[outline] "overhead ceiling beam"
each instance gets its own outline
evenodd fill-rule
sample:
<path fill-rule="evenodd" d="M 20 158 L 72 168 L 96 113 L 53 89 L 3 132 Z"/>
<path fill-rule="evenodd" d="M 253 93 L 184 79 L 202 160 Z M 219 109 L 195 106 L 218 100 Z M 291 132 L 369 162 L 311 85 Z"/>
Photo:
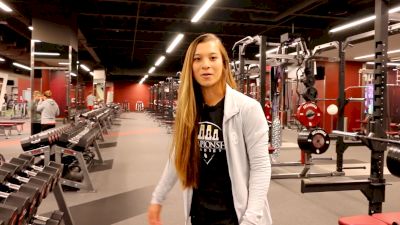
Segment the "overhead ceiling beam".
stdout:
<path fill-rule="evenodd" d="M 257 27 L 268 28 L 273 26 L 275 29 L 275 27 L 284 28 L 291 28 L 291 26 L 282 26 L 270 25 L 262 23 L 249 23 L 237 21 L 231 21 L 211 20 L 202 20 L 202 23 L 211 24 L 219 24 L 231 26 L 248 26 Z M 190 23 L 190 19 L 186 18 L 178 18 L 166 17 L 146 16 L 140 16 L 140 19 L 147 20 L 166 21 L 171 22 Z M 119 15 L 111 14 L 89 13 L 82 13 L 79 15 L 88 16 L 100 17 L 121 18 L 136 18 L 137 20 L 137 16 L 133 15 Z M 313 30 L 321 30 L 320 28 L 312 27 L 307 27 L 301 26 L 303 27 L 298 27 L 296 28 L 308 30 L 306 29 Z"/>
<path fill-rule="evenodd" d="M 88 46 L 87 41 L 85 37 L 81 31 L 82 30 L 78 29 L 78 40 L 81 45 L 85 48 L 96 62 L 99 63 L 101 62 L 100 58 L 99 58 L 93 48 Z"/>
<path fill-rule="evenodd" d="M 146 33 L 163 34 L 167 33 L 172 34 L 176 34 L 179 32 L 167 30 L 137 30 L 137 32 Z M 124 32 L 132 32 L 135 30 L 133 29 L 123 29 L 105 28 L 91 28 L 94 30 L 106 31 L 117 32 L 123 31 Z M 220 37 L 243 37 L 248 35 L 248 33 L 246 33 L 246 30 L 243 30 L 243 34 L 230 34 L 220 33 L 216 33 L 214 34 Z M 203 32 L 182 32 L 186 35 L 192 35 L 196 36 L 205 33 Z"/>
<path fill-rule="evenodd" d="M 273 10 L 253 9 L 242 8 L 226 7 L 214 5 L 213 8 L 214 9 L 225 11 L 244 12 L 262 13 L 267 14 L 277 14 L 280 12 Z M 187 4 L 179 3 L 156 2 L 143 1 L 141 4 L 148 5 L 169 6 L 181 7 L 192 8 L 198 8 L 202 5 Z M 138 1 L 117 0 L 97 0 L 100 2 L 109 2 L 126 3 L 137 4 L 140 2 Z"/>
<path fill-rule="evenodd" d="M 325 1 L 327 0 L 305 0 L 307 1 L 302 1 L 298 4 L 292 7 L 289 7 L 285 12 L 281 13 L 276 16 L 272 18 L 266 17 L 259 17 L 255 16 L 252 14 L 250 14 L 250 18 L 255 21 L 261 21 L 278 22 L 283 19 L 287 17 L 292 16 L 296 13 L 304 9 L 306 9 L 313 5 L 315 5 L 319 2 Z"/>

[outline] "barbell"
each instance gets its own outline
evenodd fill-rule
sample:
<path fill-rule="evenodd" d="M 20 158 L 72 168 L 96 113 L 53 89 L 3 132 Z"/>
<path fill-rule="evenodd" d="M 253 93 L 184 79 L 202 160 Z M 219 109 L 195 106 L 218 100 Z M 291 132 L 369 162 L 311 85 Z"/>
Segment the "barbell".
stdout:
<path fill-rule="evenodd" d="M 333 130 L 332 133 L 342 136 L 347 136 L 354 137 L 362 139 L 366 139 L 378 142 L 387 143 L 391 144 L 387 147 L 388 152 L 386 160 L 388 170 L 395 176 L 400 177 L 400 141 L 375 137 L 368 136 L 355 133 L 341 131 Z"/>

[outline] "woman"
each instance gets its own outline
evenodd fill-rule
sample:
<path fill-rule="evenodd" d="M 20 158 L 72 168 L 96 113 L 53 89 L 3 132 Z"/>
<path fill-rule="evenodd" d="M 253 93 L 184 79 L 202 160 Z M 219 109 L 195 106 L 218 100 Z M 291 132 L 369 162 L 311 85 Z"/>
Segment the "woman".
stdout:
<path fill-rule="evenodd" d="M 52 93 L 50 90 L 46 90 L 43 95 L 43 99 L 40 100 L 37 107 L 37 111 L 41 113 L 41 131 L 42 131 L 53 128 L 56 126 L 56 118 L 59 114 L 59 108 L 57 103 L 50 97 L 52 97 Z"/>
<path fill-rule="evenodd" d="M 41 113 L 37 111 L 37 107 L 39 102 L 42 98 L 42 96 L 41 92 L 37 91 L 34 91 L 33 96 L 33 102 L 32 106 L 33 110 L 32 115 L 32 120 L 31 135 L 36 134 L 41 132 Z"/>
<path fill-rule="evenodd" d="M 186 223 L 190 220 L 193 225 L 211 225 L 215 224 L 232 225 L 245 225 L 249 224 L 266 225 L 272 224 L 267 197 L 271 173 L 271 168 L 268 153 L 268 126 L 262 108 L 258 102 L 234 90 L 235 83 L 230 70 L 228 55 L 219 38 L 212 34 L 204 34 L 195 39 L 188 48 L 183 66 L 179 91 L 177 112 L 173 142 L 174 149 L 164 171 L 163 175 L 153 194 L 148 213 L 149 224 L 154 225 L 161 224 L 160 215 L 162 202 L 178 179 L 184 189 L 184 204 Z"/>

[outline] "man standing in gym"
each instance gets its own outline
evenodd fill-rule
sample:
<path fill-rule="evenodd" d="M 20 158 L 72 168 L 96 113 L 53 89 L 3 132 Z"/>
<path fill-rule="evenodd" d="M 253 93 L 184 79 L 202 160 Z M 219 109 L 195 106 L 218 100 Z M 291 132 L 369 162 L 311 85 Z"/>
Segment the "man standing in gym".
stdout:
<path fill-rule="evenodd" d="M 230 70 L 228 55 L 219 38 L 212 34 L 204 34 L 195 39 L 187 50 L 180 81 L 177 110 L 173 140 L 173 150 L 163 173 L 162 177 L 154 191 L 148 213 L 148 220 L 150 225 L 160 225 L 161 204 L 165 199 L 167 194 L 179 179 L 184 190 L 185 225 L 190 222 L 194 225 L 271 225 L 272 221 L 267 196 L 271 175 L 271 167 L 268 152 L 268 125 L 261 106 L 257 101 L 233 89 L 236 85 Z"/>
<path fill-rule="evenodd" d="M 48 91 L 45 91 L 43 97 L 39 102 L 37 107 L 37 111 L 42 113 L 41 114 L 41 131 L 48 130 L 46 129 L 54 128 L 56 124 L 56 116 L 58 116 L 60 112 L 59 113 L 59 108 L 57 103 L 50 97 L 52 97 L 52 93 L 50 90 L 46 90 Z"/>

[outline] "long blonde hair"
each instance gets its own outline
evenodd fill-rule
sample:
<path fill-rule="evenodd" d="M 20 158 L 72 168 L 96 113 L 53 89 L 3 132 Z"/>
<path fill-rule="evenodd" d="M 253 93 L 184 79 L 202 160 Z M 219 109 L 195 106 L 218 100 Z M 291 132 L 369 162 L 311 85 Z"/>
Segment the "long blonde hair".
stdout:
<path fill-rule="evenodd" d="M 198 44 L 210 41 L 215 41 L 218 45 L 222 56 L 223 64 L 221 82 L 225 92 L 226 83 L 230 85 L 232 88 L 236 88 L 236 84 L 232 75 L 229 64 L 229 57 L 220 39 L 215 34 L 203 34 L 195 39 L 190 45 L 187 50 L 180 78 L 180 84 L 178 94 L 178 103 L 175 121 L 175 131 L 173 139 L 173 144 L 175 159 L 175 165 L 178 176 L 184 188 L 193 187 L 197 187 L 198 185 L 200 155 L 197 136 L 198 134 L 199 110 L 203 103 L 203 99 L 199 84 L 193 78 L 193 72 L 192 68 L 194 55 Z"/>

